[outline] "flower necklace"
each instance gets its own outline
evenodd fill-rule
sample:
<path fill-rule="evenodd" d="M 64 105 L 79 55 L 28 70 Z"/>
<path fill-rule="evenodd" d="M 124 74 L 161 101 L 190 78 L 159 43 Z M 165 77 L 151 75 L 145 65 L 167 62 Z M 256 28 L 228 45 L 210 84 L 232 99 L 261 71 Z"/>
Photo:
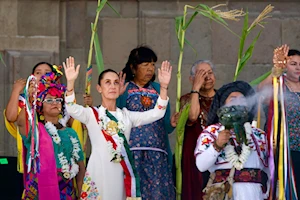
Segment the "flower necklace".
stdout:
<path fill-rule="evenodd" d="M 251 152 L 251 148 L 244 143 L 243 143 L 241 148 L 241 152 L 239 156 L 235 150 L 235 147 L 232 145 L 227 145 L 224 149 L 226 157 L 226 161 L 231 163 L 237 170 L 240 170 L 244 168 L 244 165 L 248 159 L 249 156 Z M 252 130 L 251 126 L 249 122 L 248 122 L 243 126 L 245 127 L 246 137 L 248 141 L 251 140 L 251 136 Z"/>
<path fill-rule="evenodd" d="M 115 118 L 116 118 L 118 122 L 112 120 L 106 115 L 107 109 L 102 106 L 98 109 L 98 114 L 100 122 L 99 125 L 101 130 L 105 130 L 105 133 L 112 137 L 112 138 L 116 144 L 116 148 L 113 147 L 113 143 L 109 141 L 107 141 L 107 147 L 111 155 L 111 161 L 117 163 L 121 162 L 123 158 L 122 153 L 122 146 L 124 146 L 124 139 L 118 136 L 119 132 L 123 133 L 125 132 L 125 128 L 124 124 L 123 115 L 122 111 L 118 108 L 116 110 L 116 114 Z"/>
<path fill-rule="evenodd" d="M 80 149 L 79 142 L 76 138 L 72 137 L 70 137 L 73 147 L 72 156 L 70 160 L 70 165 L 66 157 L 63 152 L 59 153 L 58 156 L 59 161 L 61 165 L 61 169 L 63 174 L 63 177 L 66 179 L 70 179 L 70 180 L 76 176 L 79 171 L 79 167 L 75 160 L 78 161 L 80 157 L 78 153 L 79 153 Z M 61 143 L 61 139 L 57 131 L 57 128 L 51 122 L 47 122 L 45 125 L 45 127 L 50 135 L 51 135 L 53 141 L 58 145 L 62 144 Z"/>

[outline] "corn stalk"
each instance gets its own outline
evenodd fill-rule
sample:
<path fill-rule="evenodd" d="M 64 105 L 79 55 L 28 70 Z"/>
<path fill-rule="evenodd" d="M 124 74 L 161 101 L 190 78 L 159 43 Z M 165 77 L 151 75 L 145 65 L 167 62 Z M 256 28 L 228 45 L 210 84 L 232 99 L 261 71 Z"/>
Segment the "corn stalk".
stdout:
<path fill-rule="evenodd" d="M 256 43 L 262 31 L 262 29 L 253 40 L 250 45 L 244 53 L 244 48 L 245 42 L 248 36 L 253 29 L 258 25 L 264 28 L 263 24 L 264 24 L 263 20 L 264 20 L 270 17 L 269 13 L 272 12 L 272 11 L 274 7 L 270 5 L 268 5 L 253 22 L 248 28 L 248 11 L 244 17 L 244 23 L 242 31 L 242 34 L 240 38 L 240 42 L 238 54 L 238 58 L 235 72 L 234 77 L 234 81 L 236 81 L 238 76 L 242 70 L 245 66 L 247 62 L 252 56 L 253 51 Z M 257 82 L 257 80 L 254 81 Z"/>
<path fill-rule="evenodd" d="M 184 45 L 185 43 L 191 46 L 190 43 L 185 37 L 185 33 L 187 29 L 197 15 L 199 14 L 210 19 L 222 25 L 229 31 L 238 37 L 240 37 L 235 33 L 229 29 L 228 25 L 224 19 L 239 21 L 238 17 L 244 16 L 244 12 L 241 10 L 232 10 L 225 12 L 220 11 L 214 9 L 220 6 L 225 6 L 222 4 L 211 8 L 206 5 L 202 4 L 198 4 L 198 5 L 194 7 L 189 5 L 184 6 L 183 16 L 176 17 L 176 32 L 180 49 L 179 59 L 178 60 L 177 83 L 177 91 L 176 108 L 176 112 L 179 112 L 180 108 L 181 86 L 181 72 L 182 64 L 184 49 Z M 176 174 L 176 199 L 179 200 L 181 199 L 182 185 L 182 173 L 181 166 L 182 150 L 184 134 L 184 129 L 188 116 L 190 105 L 184 108 L 181 112 L 177 127 L 176 138 L 175 156 Z M 194 12 L 192 16 L 187 20 L 188 9 L 192 9 Z"/>
<path fill-rule="evenodd" d="M 97 31 L 97 26 L 99 19 L 100 13 L 104 7 L 106 5 L 110 7 L 118 16 L 121 16 L 113 7 L 108 1 L 109 0 L 98 0 L 97 6 L 96 15 L 94 22 L 95 23 L 91 23 L 91 29 L 92 33 L 91 36 L 89 52 L 88 57 L 86 74 L 85 91 L 86 95 L 90 95 L 91 91 L 92 70 L 92 65 L 93 47 L 95 47 L 95 55 L 96 65 L 98 70 L 98 74 L 100 74 L 104 69 L 104 64 L 103 57 L 101 49 Z M 83 136 L 83 142 L 84 146 L 86 145 L 87 137 L 87 130 L 85 126 L 84 125 Z"/>

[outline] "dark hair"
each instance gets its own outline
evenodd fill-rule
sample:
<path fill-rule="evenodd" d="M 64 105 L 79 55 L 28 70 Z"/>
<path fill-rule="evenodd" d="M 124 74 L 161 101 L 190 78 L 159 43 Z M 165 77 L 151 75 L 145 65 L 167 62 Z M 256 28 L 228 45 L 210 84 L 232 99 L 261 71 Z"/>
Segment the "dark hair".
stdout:
<path fill-rule="evenodd" d="M 107 69 L 103 71 L 102 71 L 99 76 L 98 79 L 98 84 L 101 85 L 100 82 L 103 78 L 103 77 L 106 73 L 110 72 L 117 73 L 115 74 L 119 75 L 117 72 L 111 69 Z"/>
<path fill-rule="evenodd" d="M 122 73 L 126 73 L 126 81 L 129 81 L 133 80 L 134 76 L 134 75 L 132 72 L 132 71 L 131 67 L 135 69 L 137 69 L 137 66 L 142 63 L 147 62 L 155 62 L 157 61 L 157 57 L 153 50 L 150 48 L 146 46 L 141 46 L 136 48 L 131 51 L 127 62 L 125 67 L 122 71 L 124 72 Z M 155 74 L 154 74 L 151 80 L 152 81 L 156 80 L 155 79 Z"/>
<path fill-rule="evenodd" d="M 292 56 L 296 55 L 300 56 L 300 51 L 299 51 L 295 49 L 290 49 L 288 53 L 288 56 Z"/>
<path fill-rule="evenodd" d="M 51 69 L 53 73 L 54 71 L 54 70 L 51 64 L 47 62 L 40 62 L 38 63 L 34 66 L 32 70 L 32 73 L 33 75 L 36 69 L 39 65 L 45 64 L 49 66 Z"/>

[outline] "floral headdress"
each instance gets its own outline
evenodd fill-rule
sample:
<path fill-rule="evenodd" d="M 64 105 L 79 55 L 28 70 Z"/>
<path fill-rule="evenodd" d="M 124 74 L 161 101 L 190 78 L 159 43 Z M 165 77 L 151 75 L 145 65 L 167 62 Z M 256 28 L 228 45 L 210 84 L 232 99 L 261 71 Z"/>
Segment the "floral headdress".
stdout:
<path fill-rule="evenodd" d="M 66 86 L 62 84 L 60 84 L 59 79 L 63 74 L 60 70 L 61 68 L 54 65 L 53 66 L 53 72 L 46 73 L 46 74 L 42 76 L 38 86 L 38 89 L 36 109 L 39 114 L 41 114 L 42 110 L 41 112 L 43 102 L 47 94 L 58 97 L 62 97 L 64 94 L 66 90 Z"/>

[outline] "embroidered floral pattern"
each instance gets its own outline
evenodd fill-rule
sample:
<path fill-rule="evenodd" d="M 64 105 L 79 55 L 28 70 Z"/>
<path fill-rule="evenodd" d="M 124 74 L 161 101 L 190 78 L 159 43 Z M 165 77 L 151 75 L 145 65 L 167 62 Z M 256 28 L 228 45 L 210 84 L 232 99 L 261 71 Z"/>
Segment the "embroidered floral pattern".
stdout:
<path fill-rule="evenodd" d="M 82 188 L 81 196 L 81 200 L 100 200 L 100 195 L 98 190 L 96 186 L 94 180 L 93 182 L 90 175 L 87 171 L 84 178 L 84 180 Z"/>
<path fill-rule="evenodd" d="M 109 151 L 111 154 L 111 161 L 117 163 L 121 162 L 123 158 L 121 149 L 124 144 L 124 142 L 123 138 L 119 137 L 117 133 L 119 132 L 124 133 L 125 129 L 122 110 L 118 108 L 117 108 L 116 112 L 116 116 L 115 116 L 118 121 L 119 122 L 116 122 L 112 120 L 108 117 L 106 113 L 106 109 L 102 105 L 98 110 L 99 121 L 98 123 L 100 127 L 100 129 L 104 130 L 105 132 L 112 136 L 113 139 L 116 144 L 116 148 L 114 148 L 113 143 L 109 141 L 107 143 L 107 147 Z"/>
<path fill-rule="evenodd" d="M 259 129 L 252 127 L 251 126 L 252 131 L 251 138 L 249 136 L 248 141 L 248 146 L 252 151 L 256 151 L 260 159 L 265 166 L 267 166 L 267 151 L 268 151 L 265 132 Z M 214 124 L 216 125 L 211 125 L 206 128 L 200 135 L 197 144 L 195 151 L 195 155 L 199 154 L 206 150 L 208 148 L 206 144 L 202 145 L 202 141 L 204 144 L 207 139 L 211 140 L 210 145 L 212 145 L 212 144 L 217 137 L 219 131 L 221 127 L 221 124 Z M 222 150 L 216 161 L 215 165 L 226 163 L 228 162 L 227 157 L 228 157 L 225 150 Z M 237 144 L 234 132 L 232 132 L 232 136 L 231 137 L 233 140 L 235 144 Z M 227 145 L 230 146 L 232 145 Z"/>

